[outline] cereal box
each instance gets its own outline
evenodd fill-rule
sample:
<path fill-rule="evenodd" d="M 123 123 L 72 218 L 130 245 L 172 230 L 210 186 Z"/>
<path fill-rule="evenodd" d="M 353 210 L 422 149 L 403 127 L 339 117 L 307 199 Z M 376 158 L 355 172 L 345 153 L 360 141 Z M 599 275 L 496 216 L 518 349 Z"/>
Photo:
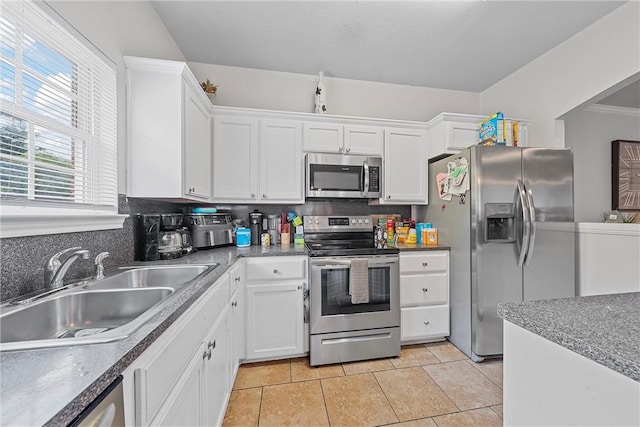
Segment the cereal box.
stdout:
<path fill-rule="evenodd" d="M 483 145 L 505 145 L 504 132 L 504 116 L 502 112 L 498 112 L 479 122 L 479 143 Z"/>

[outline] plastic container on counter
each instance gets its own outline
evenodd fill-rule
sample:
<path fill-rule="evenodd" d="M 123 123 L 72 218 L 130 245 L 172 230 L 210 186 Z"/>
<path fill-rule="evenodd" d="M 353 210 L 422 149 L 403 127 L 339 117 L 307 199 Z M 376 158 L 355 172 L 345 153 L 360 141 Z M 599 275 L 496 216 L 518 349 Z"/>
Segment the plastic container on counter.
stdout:
<path fill-rule="evenodd" d="M 251 230 L 248 228 L 241 227 L 236 229 L 236 246 L 239 247 L 249 247 L 251 244 Z"/>

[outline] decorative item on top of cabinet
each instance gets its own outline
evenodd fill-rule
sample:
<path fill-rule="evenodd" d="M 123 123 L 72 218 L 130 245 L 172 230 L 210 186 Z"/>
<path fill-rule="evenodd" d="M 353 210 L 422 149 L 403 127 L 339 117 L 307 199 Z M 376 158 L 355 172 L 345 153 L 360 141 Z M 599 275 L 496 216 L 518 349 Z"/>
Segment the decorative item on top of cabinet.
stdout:
<path fill-rule="evenodd" d="M 315 91 L 315 108 L 314 112 L 316 113 L 323 114 L 327 112 L 326 103 L 326 89 L 323 80 L 323 72 L 319 72 L 319 79 Z"/>
<path fill-rule="evenodd" d="M 181 62 L 125 56 L 127 93 L 127 146 L 128 154 L 127 181 L 127 196 L 194 201 L 209 201 L 211 197 L 211 128 L 210 113 L 211 105 L 196 79 L 185 63 Z"/>
<path fill-rule="evenodd" d="M 434 161 L 451 154 L 455 154 L 462 150 L 478 143 L 478 124 L 487 117 L 486 116 L 455 113 L 440 113 L 426 123 L 427 130 L 428 156 L 430 161 Z M 527 147 L 527 132 L 529 121 L 525 120 L 508 118 L 509 120 L 518 122 L 518 146 Z"/>
<path fill-rule="evenodd" d="M 439 341 L 450 335 L 449 310 L 449 251 L 424 251 L 422 252 L 400 253 L 400 294 L 401 316 L 401 340 L 403 344 L 421 342 Z"/>

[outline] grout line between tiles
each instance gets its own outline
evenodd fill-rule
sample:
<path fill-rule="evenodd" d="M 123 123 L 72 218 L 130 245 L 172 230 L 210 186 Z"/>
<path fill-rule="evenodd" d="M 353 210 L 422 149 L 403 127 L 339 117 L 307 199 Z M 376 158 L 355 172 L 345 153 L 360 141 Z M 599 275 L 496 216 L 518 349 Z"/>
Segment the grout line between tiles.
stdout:
<path fill-rule="evenodd" d="M 258 415 L 256 423 L 256 427 L 259 427 L 260 421 L 261 412 L 262 406 L 262 401 L 264 394 L 264 388 L 262 385 L 260 388 L 260 400 L 259 404 Z"/>
<path fill-rule="evenodd" d="M 369 373 L 373 376 L 376 382 L 380 388 L 384 396 L 397 419 L 397 423 L 402 422 L 399 417 L 388 397 L 384 389 L 381 384 L 380 384 L 376 375 L 375 376 L 375 372 L 373 372 Z"/>
<path fill-rule="evenodd" d="M 325 413 L 329 427 L 331 427 L 331 420 L 329 416 L 328 411 L 326 399 L 324 393 L 324 389 L 322 379 L 319 379 L 323 401 L 324 405 Z"/>

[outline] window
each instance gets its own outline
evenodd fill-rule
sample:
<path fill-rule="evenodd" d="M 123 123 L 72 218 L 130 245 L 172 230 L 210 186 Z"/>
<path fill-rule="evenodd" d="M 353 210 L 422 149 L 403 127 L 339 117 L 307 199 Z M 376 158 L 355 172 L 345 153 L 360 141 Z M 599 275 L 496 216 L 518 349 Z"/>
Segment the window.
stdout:
<path fill-rule="evenodd" d="M 2 78 L 0 89 L 0 185 L 2 237 L 36 234 L 44 234 L 118 227 L 123 223 L 117 210 L 116 72 L 111 66 L 31 1 L 3 2 L 0 20 L 0 70 Z M 47 223 L 34 228 L 34 221 L 43 221 Z"/>

